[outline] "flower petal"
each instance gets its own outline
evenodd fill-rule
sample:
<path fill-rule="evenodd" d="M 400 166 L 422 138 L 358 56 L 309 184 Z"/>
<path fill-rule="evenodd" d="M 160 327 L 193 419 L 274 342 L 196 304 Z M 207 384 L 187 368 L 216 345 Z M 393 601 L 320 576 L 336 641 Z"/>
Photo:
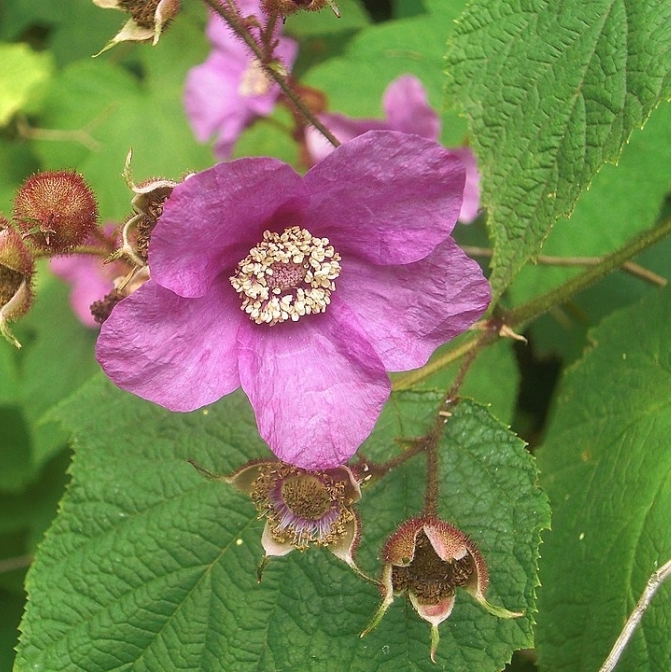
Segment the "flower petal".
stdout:
<path fill-rule="evenodd" d="M 306 469 L 323 469 L 339 466 L 351 457 L 371 431 L 390 392 L 390 384 L 381 363 L 350 310 L 335 299 L 325 314 L 306 316 L 296 323 L 284 323 L 270 328 L 248 322 L 241 332 L 239 365 L 241 383 L 255 410 L 259 432 L 281 460 Z"/>
<path fill-rule="evenodd" d="M 441 124 L 440 118 L 428 103 L 427 94 L 420 80 L 411 75 L 404 75 L 391 82 L 384 93 L 383 104 L 387 117 L 388 127 L 394 130 L 406 133 L 413 133 L 431 140 L 439 140 Z"/>
<path fill-rule="evenodd" d="M 490 300 L 490 288 L 477 263 L 466 256 L 452 239 L 448 238 L 427 257 L 411 264 L 390 266 L 372 266 L 351 257 L 342 261 L 342 273 L 336 281 L 335 295 L 345 302 L 357 316 L 362 327 L 388 371 L 403 371 L 423 366 L 436 348 L 470 327 L 485 311 Z"/>
<path fill-rule="evenodd" d="M 277 160 L 268 158 L 247 158 L 219 165 L 190 177 L 175 187 L 152 234 L 149 251 L 152 278 L 159 284 L 181 296 L 200 297 L 205 295 L 216 278 L 223 273 L 229 278 L 236 266 L 262 238 L 264 229 L 276 227 L 280 229 L 300 222 L 302 211 L 309 199 L 301 178 L 291 167 Z"/>
<path fill-rule="evenodd" d="M 413 592 L 409 592 L 408 596 L 413 606 L 416 610 L 419 616 L 433 625 L 437 626 L 449 617 L 453 609 L 456 596 L 452 595 L 435 604 L 421 604 Z"/>
<path fill-rule="evenodd" d="M 200 142 L 204 142 L 217 132 L 223 140 L 235 140 L 253 116 L 253 112 L 241 105 L 237 93 L 238 81 L 243 70 L 243 64 L 236 63 L 220 52 L 214 51 L 204 63 L 193 68 L 188 73 L 185 85 L 184 104 L 189 121 L 196 137 Z M 217 91 L 217 95 L 213 95 L 213 91 Z"/>
<path fill-rule="evenodd" d="M 97 342 L 96 356 L 104 371 L 117 386 L 174 411 L 191 411 L 213 402 L 236 389 L 239 384 L 236 350 L 239 325 L 244 317 L 239 308 L 236 294 L 227 282 L 216 283 L 209 294 L 199 299 L 183 299 L 151 280 L 114 307 L 111 315 L 103 325 Z"/>
<path fill-rule="evenodd" d="M 314 235 L 327 236 L 340 255 L 353 254 L 375 264 L 397 264 L 413 262 L 424 257 L 448 236 L 455 224 L 461 207 L 465 180 L 465 170 L 459 158 L 436 143 L 417 136 L 388 131 L 370 131 L 342 145 L 310 170 L 304 178 L 312 198 L 305 220 L 305 227 Z"/>

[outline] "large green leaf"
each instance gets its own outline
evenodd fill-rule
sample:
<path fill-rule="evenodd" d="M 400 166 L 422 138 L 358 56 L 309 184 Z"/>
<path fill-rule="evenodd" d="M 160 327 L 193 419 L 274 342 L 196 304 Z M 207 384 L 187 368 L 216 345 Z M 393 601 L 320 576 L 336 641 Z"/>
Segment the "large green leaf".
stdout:
<path fill-rule="evenodd" d="M 661 0 L 650 2 L 599 0 L 589 2 L 570 0 L 560 3 L 549 0 L 524 0 L 512 3 L 507 0 L 474 0 L 460 19 L 447 52 L 448 101 L 459 100 L 469 120 L 473 144 L 483 178 L 483 203 L 488 209 L 490 227 L 495 240 L 492 283 L 498 296 L 528 259 L 535 257 L 557 217 L 569 215 L 581 191 L 587 187 L 603 163 L 616 161 L 631 132 L 643 125 L 656 105 L 671 94 L 671 5 Z"/>
<path fill-rule="evenodd" d="M 668 445 L 671 432 L 671 293 L 668 289 L 652 295 L 639 304 L 614 314 L 592 333 L 593 349 L 568 373 L 559 390 L 557 413 L 548 431 L 546 444 L 537 452 L 543 481 L 553 506 L 553 528 L 543 547 L 537 640 L 543 670 L 598 670 L 642 591 L 650 573 L 671 557 L 671 527 L 668 520 L 671 507 L 671 452 Z M 666 670 L 671 659 L 671 641 L 668 636 L 671 619 L 671 585 L 662 587 L 619 665 L 618 672 Z"/>
<path fill-rule="evenodd" d="M 256 433 L 253 415 L 243 394 L 230 395 L 211 407 L 188 415 L 173 414 L 127 395 L 96 378 L 57 411 L 75 438 L 73 481 L 62 504 L 61 513 L 43 543 L 27 580 L 29 603 L 23 623 L 16 670 L 152 670 L 267 670 L 294 669 L 304 671 L 435 670 L 429 659 L 429 629 L 399 597 L 378 627 L 363 640 L 358 636 L 378 606 L 378 589 L 361 581 L 326 550 L 311 549 L 270 562 L 259 586 L 256 581 L 262 527 L 248 498 L 221 482 L 204 480 L 186 461 L 191 457 L 207 469 L 227 473 L 252 458 L 269 455 Z M 526 610 L 526 618 L 502 621 L 482 611 L 466 594 L 460 594 L 452 616 L 441 628 L 440 666 L 455 671 L 501 669 L 516 648 L 530 646 L 539 529 L 547 524 L 547 506 L 536 485 L 536 471 L 522 443 L 475 404 L 459 405 L 447 426 L 442 445 L 440 514 L 463 528 L 474 539 L 488 562 L 491 578 L 488 599 L 509 608 Z M 366 490 L 362 501 L 363 537 L 360 556 L 362 567 L 375 574 L 380 570 L 377 558 L 383 540 L 404 519 L 422 510 L 423 459 L 415 458 Z M 424 434 L 435 420 L 439 394 L 406 392 L 393 398 L 363 450 L 370 459 L 385 459 L 401 448 L 393 439 Z"/>
<path fill-rule="evenodd" d="M 623 152 L 617 166 L 605 165 L 595 179 L 590 189 L 582 194 L 570 219 L 559 220 L 549 236 L 543 250 L 544 254 L 564 257 L 599 256 L 607 254 L 634 237 L 636 233 L 653 226 L 659 215 L 661 204 L 671 185 L 671 162 L 668 155 L 671 150 L 671 104 L 662 104 L 653 113 L 644 130 L 634 132 Z M 515 302 L 520 303 L 553 288 L 579 272 L 579 268 L 554 267 L 545 265 L 529 265 L 520 272 L 511 288 Z"/>

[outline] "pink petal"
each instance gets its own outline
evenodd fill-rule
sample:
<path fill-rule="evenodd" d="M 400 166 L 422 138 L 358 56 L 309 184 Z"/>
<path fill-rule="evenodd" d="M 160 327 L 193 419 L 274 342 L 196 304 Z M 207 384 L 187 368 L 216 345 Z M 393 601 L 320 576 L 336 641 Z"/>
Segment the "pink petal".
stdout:
<path fill-rule="evenodd" d="M 423 604 L 419 602 L 415 594 L 410 591 L 409 596 L 410 600 L 420 617 L 435 626 L 437 626 L 449 617 L 453 609 L 455 599 L 454 595 L 448 597 L 436 604 Z"/>
<path fill-rule="evenodd" d="M 117 386 L 174 411 L 190 411 L 211 403 L 239 387 L 236 350 L 239 325 L 244 318 L 236 293 L 227 282 L 214 284 L 209 294 L 200 299 L 183 299 L 151 280 L 114 307 L 111 315 L 102 326 L 96 349 L 96 356 L 104 371 Z"/>
<path fill-rule="evenodd" d="M 303 184 L 302 178 L 288 165 L 271 158 L 247 158 L 220 164 L 194 175 L 175 187 L 152 234 L 149 256 L 153 280 L 181 296 L 190 297 L 204 296 L 214 281 L 222 274 L 227 278 L 232 274 L 236 266 L 262 238 L 263 230 L 277 226 L 280 230 L 293 224 L 300 224 L 301 212 L 309 198 Z"/>
<path fill-rule="evenodd" d="M 388 127 L 396 131 L 416 134 L 431 140 L 437 141 L 440 135 L 441 122 L 437 114 L 429 105 L 426 92 L 420 80 L 411 75 L 404 75 L 391 82 L 384 93 L 383 104 L 387 117 Z"/>
<path fill-rule="evenodd" d="M 351 457 L 370 433 L 390 392 L 390 383 L 379 359 L 349 310 L 336 297 L 324 314 L 303 317 L 298 323 L 283 323 L 270 328 L 248 321 L 241 332 L 239 365 L 241 383 L 254 408 L 260 433 L 281 460 L 306 469 L 323 469 L 337 467 Z"/>
<path fill-rule="evenodd" d="M 204 63 L 191 69 L 188 73 L 185 86 L 184 103 L 188 118 L 196 137 L 200 142 L 204 142 L 217 132 L 225 140 L 235 140 L 254 115 L 246 105 L 242 104 L 237 90 L 244 67 L 244 63 L 237 63 L 215 50 Z"/>
<path fill-rule="evenodd" d="M 461 208 L 465 177 L 465 170 L 459 158 L 436 143 L 417 136 L 387 131 L 370 131 L 344 144 L 311 169 L 304 178 L 312 197 L 305 219 L 305 227 L 314 235 L 327 236 L 342 257 L 349 253 L 376 264 L 397 264 L 413 262 L 426 256 L 450 234 Z"/>
<path fill-rule="evenodd" d="M 485 311 L 490 300 L 490 288 L 477 263 L 467 257 L 452 239 L 448 238 L 426 258 L 408 265 L 372 266 L 356 259 L 343 259 L 341 276 L 336 280 L 335 295 L 346 303 L 357 316 L 362 327 L 388 371 L 403 371 L 423 366 L 436 348 L 470 327 Z"/>

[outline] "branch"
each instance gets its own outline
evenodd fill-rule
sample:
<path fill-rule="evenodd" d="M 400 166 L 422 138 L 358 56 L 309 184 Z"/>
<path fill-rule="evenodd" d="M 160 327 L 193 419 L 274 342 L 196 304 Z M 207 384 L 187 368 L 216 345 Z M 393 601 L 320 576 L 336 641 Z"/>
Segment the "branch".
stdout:
<path fill-rule="evenodd" d="M 612 672 L 629 642 L 639 624 L 653 597 L 661 585 L 671 574 L 671 559 L 661 568 L 653 572 L 648 581 L 640 599 L 626 623 L 606 660 L 598 672 Z"/>

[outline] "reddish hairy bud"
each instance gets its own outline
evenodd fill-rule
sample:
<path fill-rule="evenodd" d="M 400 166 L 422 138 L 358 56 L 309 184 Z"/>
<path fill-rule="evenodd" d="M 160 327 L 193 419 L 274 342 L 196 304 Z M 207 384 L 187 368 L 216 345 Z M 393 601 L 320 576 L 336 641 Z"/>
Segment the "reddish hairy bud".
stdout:
<path fill-rule="evenodd" d="M 17 193 L 14 202 L 14 220 L 25 238 L 29 239 L 33 246 L 53 254 L 63 254 L 85 240 L 96 226 L 98 214 L 95 196 L 81 175 L 73 171 L 47 171 L 33 175 L 27 179 Z"/>

